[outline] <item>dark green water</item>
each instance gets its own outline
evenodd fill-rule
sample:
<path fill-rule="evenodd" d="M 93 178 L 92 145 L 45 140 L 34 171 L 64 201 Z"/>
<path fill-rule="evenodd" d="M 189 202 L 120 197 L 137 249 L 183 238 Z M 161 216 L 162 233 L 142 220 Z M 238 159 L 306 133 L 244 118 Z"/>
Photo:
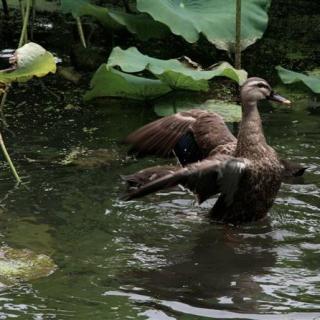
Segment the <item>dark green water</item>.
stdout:
<path fill-rule="evenodd" d="M 304 179 L 291 184 L 283 184 L 268 221 L 235 229 L 210 223 L 205 214 L 214 200 L 205 203 L 200 207 L 195 204 L 191 196 L 181 191 L 163 192 L 141 200 L 125 203 L 117 199 L 123 188 L 119 176 L 153 164 L 155 160 L 150 158 L 137 162 L 125 158 L 125 147 L 118 144 L 118 140 L 135 128 L 151 120 L 151 113 L 138 108 L 105 105 L 105 108 L 60 114 L 54 112 L 44 120 L 32 113 L 16 121 L 14 127 L 16 137 L 9 137 L 8 143 L 19 170 L 28 188 L 13 189 L 12 178 L 6 167 L 2 168 L 0 188 L 1 197 L 0 232 L 2 242 L 16 248 L 25 248 L 50 255 L 58 266 L 58 270 L 48 277 L 2 289 L 0 293 L 0 319 L 150 319 L 154 320 L 225 319 L 320 319 L 320 145 L 320 117 L 309 115 L 305 112 L 281 110 L 264 116 L 265 132 L 270 143 L 282 154 L 309 167 Z M 54 157 L 62 159 L 72 151 L 83 148 L 94 150 L 101 148 L 114 150 L 105 167 L 64 166 L 58 163 Z M 30 162 L 25 157 L 42 161 Z"/>

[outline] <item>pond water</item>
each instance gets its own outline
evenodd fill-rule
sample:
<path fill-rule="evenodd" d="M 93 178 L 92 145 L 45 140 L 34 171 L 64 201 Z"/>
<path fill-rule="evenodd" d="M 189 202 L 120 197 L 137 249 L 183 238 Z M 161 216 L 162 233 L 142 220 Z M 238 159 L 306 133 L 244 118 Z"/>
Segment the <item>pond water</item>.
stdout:
<path fill-rule="evenodd" d="M 162 192 L 140 200 L 124 203 L 117 198 L 125 188 L 119 178 L 119 174 L 127 174 L 144 167 L 154 165 L 156 159 L 148 158 L 137 161 L 125 157 L 126 147 L 118 143 L 127 133 L 153 119 L 153 112 L 141 107 L 125 106 L 118 101 L 113 105 L 106 102 L 104 107 L 95 108 L 91 106 L 81 110 L 47 110 L 47 115 L 38 115 L 35 104 L 20 111 L 21 105 L 15 109 L 15 119 L 8 118 L 15 136 L 6 133 L 7 143 L 20 173 L 26 183 L 25 187 L 15 188 L 7 167 L 3 164 L 0 187 L 0 231 L 2 242 L 14 248 L 25 248 L 51 256 L 59 268 L 48 277 L 3 288 L 0 292 L 0 319 L 14 318 L 25 319 L 148 319 L 156 320 L 191 319 L 320 319 L 320 137 L 320 117 L 304 111 L 286 110 L 264 114 L 264 128 L 269 142 L 283 155 L 309 167 L 304 178 L 282 186 L 276 202 L 271 211 L 269 220 L 237 228 L 226 227 L 210 222 L 206 214 L 214 199 L 198 207 L 190 195 L 180 190 Z M 84 152 L 98 150 L 105 155 L 102 166 L 80 161 L 68 166 L 69 160 Z"/>

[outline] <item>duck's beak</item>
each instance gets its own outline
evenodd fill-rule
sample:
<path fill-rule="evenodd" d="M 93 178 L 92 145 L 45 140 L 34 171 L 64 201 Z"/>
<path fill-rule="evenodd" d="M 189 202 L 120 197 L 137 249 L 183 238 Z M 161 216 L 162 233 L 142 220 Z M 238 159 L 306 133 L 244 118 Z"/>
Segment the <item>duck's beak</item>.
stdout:
<path fill-rule="evenodd" d="M 270 96 L 266 99 L 273 101 L 283 104 L 290 106 L 291 105 L 291 101 L 273 92 L 271 92 Z"/>

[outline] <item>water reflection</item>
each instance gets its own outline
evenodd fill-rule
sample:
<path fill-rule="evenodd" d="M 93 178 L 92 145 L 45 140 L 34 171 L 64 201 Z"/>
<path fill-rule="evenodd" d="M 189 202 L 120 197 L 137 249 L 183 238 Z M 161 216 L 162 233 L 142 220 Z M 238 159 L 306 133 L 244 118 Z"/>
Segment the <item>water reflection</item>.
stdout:
<path fill-rule="evenodd" d="M 166 257 L 167 265 L 156 270 L 138 271 L 124 275 L 124 283 L 143 288 L 143 292 L 152 292 L 154 296 L 162 300 L 177 300 L 195 306 L 218 308 L 255 312 L 259 311 L 259 298 L 264 294 L 261 286 L 254 280 L 255 276 L 264 276 L 275 265 L 276 257 L 273 240 L 269 234 L 272 230 L 270 223 L 266 222 L 264 224 L 246 229 L 237 229 L 212 225 L 199 232 L 190 252 L 167 252 Z"/>

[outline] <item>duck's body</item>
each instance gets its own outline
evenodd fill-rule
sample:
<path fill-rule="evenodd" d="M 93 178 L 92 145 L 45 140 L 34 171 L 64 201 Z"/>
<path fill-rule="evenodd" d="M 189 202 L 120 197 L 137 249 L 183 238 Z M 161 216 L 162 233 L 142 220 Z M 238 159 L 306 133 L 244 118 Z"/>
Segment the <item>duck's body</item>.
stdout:
<path fill-rule="evenodd" d="M 220 116 L 216 114 L 201 110 L 192 110 L 160 119 L 141 128 L 129 135 L 127 141 L 132 144 L 134 150 L 144 153 L 165 156 L 174 152 L 183 167 L 157 167 L 146 169 L 125 178 L 134 188 L 130 189 L 124 198 L 128 200 L 142 196 L 161 189 L 181 184 L 196 194 L 199 204 L 215 194 L 221 193 L 210 213 L 214 219 L 224 222 L 236 224 L 258 220 L 265 217 L 273 203 L 281 184 L 282 177 L 288 165 L 279 159 L 276 153 L 267 143 L 263 134 L 261 121 L 257 107 L 257 101 L 268 98 L 287 103 L 288 101 L 274 94 L 268 84 L 261 78 L 249 78 L 242 88 L 241 94 L 243 117 L 237 139 L 231 133 Z"/>
<path fill-rule="evenodd" d="M 239 182 L 237 189 L 230 202 L 226 201 L 225 195 L 221 194 L 214 206 L 210 212 L 210 216 L 216 220 L 228 223 L 237 224 L 259 220 L 265 217 L 272 205 L 280 188 L 282 179 L 281 178 L 282 167 L 280 161 L 275 157 L 261 157 L 259 161 L 255 160 L 251 160 L 248 164 Z"/>
<path fill-rule="evenodd" d="M 211 216 L 218 220 L 236 223 L 247 222 L 261 219 L 266 216 L 274 201 L 281 185 L 282 178 L 283 166 L 274 149 L 267 144 L 264 136 L 260 117 L 256 103 L 252 103 L 252 106 L 242 106 L 243 120 L 241 123 L 236 146 L 233 156 L 236 158 L 242 158 L 248 160 L 248 164 L 245 171 L 239 183 L 237 191 L 234 196 L 232 203 L 228 206 L 221 195 L 211 211 Z"/>

